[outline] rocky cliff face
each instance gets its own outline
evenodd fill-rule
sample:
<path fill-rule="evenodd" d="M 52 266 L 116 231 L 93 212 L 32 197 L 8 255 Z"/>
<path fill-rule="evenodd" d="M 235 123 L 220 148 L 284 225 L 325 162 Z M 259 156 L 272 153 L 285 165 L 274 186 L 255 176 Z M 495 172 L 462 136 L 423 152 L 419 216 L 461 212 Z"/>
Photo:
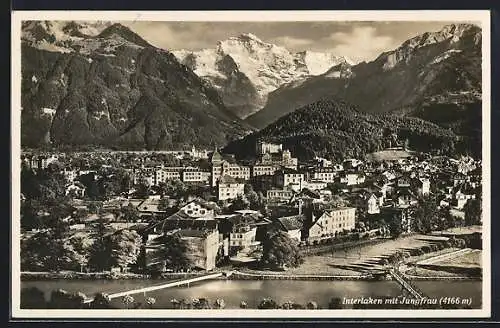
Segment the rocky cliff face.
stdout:
<path fill-rule="evenodd" d="M 198 75 L 207 81 L 217 89 L 221 95 L 226 106 L 231 109 L 240 117 L 245 117 L 260 109 L 265 105 L 268 94 L 284 84 L 324 73 L 333 66 L 344 63 L 348 63 L 347 59 L 332 54 L 307 51 L 297 53 L 293 53 L 282 47 L 262 41 L 255 35 L 247 33 L 218 42 L 216 48 L 192 52 L 184 50 L 174 51 L 175 56 Z"/>
<path fill-rule="evenodd" d="M 247 134 L 250 128 L 226 108 L 217 92 L 203 81 L 187 67 L 179 63 L 175 56 L 169 52 L 153 47 L 139 36 L 121 24 L 90 24 L 82 22 L 53 22 L 38 21 L 23 23 L 22 44 L 22 146 L 35 146 L 45 143 L 56 145 L 102 145 L 112 147 L 132 149 L 160 149 L 193 145 L 203 146 L 222 145 L 232 139 Z"/>
<path fill-rule="evenodd" d="M 444 27 L 441 31 L 422 34 L 405 42 L 395 50 L 382 54 L 372 62 L 350 66 L 343 64 L 321 75 L 309 78 L 299 83 L 290 83 L 279 88 L 271 93 L 264 108 L 255 114 L 247 118 L 247 122 L 258 128 L 262 128 L 284 115 L 299 107 L 312 103 L 325 96 L 335 96 L 356 105 L 361 111 L 375 113 L 405 110 L 410 114 L 423 103 L 432 104 L 433 99 L 440 99 L 440 104 L 448 99 L 450 104 L 456 102 L 458 95 L 469 95 L 461 98 L 476 102 L 481 102 L 481 31 L 479 27 L 469 24 L 458 24 Z"/>

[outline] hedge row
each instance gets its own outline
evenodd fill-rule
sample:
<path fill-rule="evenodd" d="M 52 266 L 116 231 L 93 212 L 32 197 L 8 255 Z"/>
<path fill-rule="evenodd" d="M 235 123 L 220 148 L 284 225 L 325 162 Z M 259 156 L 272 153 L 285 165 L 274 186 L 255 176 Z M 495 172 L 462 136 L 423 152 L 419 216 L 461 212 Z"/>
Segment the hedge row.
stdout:
<path fill-rule="evenodd" d="M 464 248 L 468 246 L 465 240 L 460 238 L 451 238 L 442 242 L 438 242 L 427 245 L 422 246 L 418 248 L 409 249 L 405 251 L 398 251 L 381 260 L 380 263 L 383 265 L 391 265 L 396 264 L 405 260 L 411 257 L 417 256 L 421 256 L 428 253 L 435 252 L 448 248 Z"/>

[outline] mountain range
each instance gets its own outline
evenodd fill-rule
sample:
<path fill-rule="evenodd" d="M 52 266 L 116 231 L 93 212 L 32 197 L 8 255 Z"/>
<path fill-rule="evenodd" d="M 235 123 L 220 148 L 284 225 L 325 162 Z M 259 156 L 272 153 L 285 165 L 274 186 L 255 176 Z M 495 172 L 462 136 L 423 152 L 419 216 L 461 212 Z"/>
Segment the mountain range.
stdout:
<path fill-rule="evenodd" d="M 22 23 L 21 58 L 22 62 L 21 141 L 23 146 L 36 147 L 44 144 L 61 145 L 94 145 L 126 149 L 164 149 L 195 145 L 202 146 L 225 145 L 228 141 L 250 132 L 251 128 L 226 108 L 216 90 L 179 62 L 172 53 L 153 46 L 125 26 L 118 24 L 93 24 L 78 22 L 30 21 Z"/>
<path fill-rule="evenodd" d="M 356 106 L 334 97 L 324 97 L 313 103 L 304 106 L 280 118 L 263 129 L 228 144 L 224 151 L 235 155 L 241 159 L 250 159 L 255 157 L 255 143 L 260 140 L 282 144 L 300 159 L 305 160 L 313 158 L 317 156 L 339 160 L 350 158 L 362 158 L 369 153 L 379 151 L 398 144 L 402 145 L 406 143 L 409 148 L 416 151 L 452 155 L 458 153 L 467 153 L 477 157 L 481 151 L 480 140 L 465 136 L 459 135 L 450 130 L 419 118 L 389 114 L 371 114 L 360 111 Z"/>
<path fill-rule="evenodd" d="M 396 111 L 407 115 L 418 112 L 424 106 L 431 112 L 434 105 L 465 103 L 477 104 L 481 102 L 481 29 L 473 24 L 453 24 L 445 26 L 441 31 L 424 33 L 406 41 L 394 50 L 383 53 L 370 63 L 363 62 L 354 66 L 345 64 L 334 67 L 324 74 L 307 79 L 286 84 L 269 94 L 266 105 L 260 110 L 247 118 L 247 122 L 259 129 L 264 127 L 295 109 L 314 102 L 324 96 L 335 96 L 355 105 L 362 111 L 372 113 L 392 112 Z"/>
<path fill-rule="evenodd" d="M 197 51 L 178 50 L 173 52 L 180 62 L 192 69 L 197 75 L 206 80 L 219 91 L 226 106 L 235 112 L 239 117 L 243 118 L 261 109 L 266 103 L 268 94 L 287 83 L 305 79 L 312 76 L 316 76 L 324 73 L 332 67 L 340 64 L 351 63 L 349 59 L 329 53 L 306 51 L 294 53 L 283 47 L 263 41 L 251 33 L 245 33 L 217 43 L 216 48 Z"/>
<path fill-rule="evenodd" d="M 123 149 L 168 149 L 193 145 L 204 147 L 229 144 L 226 150 L 251 151 L 246 144 L 261 137 L 282 142 L 305 156 L 318 155 L 348 156 L 347 144 L 356 155 L 380 148 L 389 132 L 411 140 L 417 148 L 426 149 L 416 138 L 427 141 L 435 147 L 469 152 L 481 142 L 481 29 L 471 24 L 447 25 L 441 31 L 425 33 L 406 41 L 397 48 L 381 54 L 373 61 L 354 64 L 349 59 L 332 54 L 307 51 L 294 53 L 282 47 L 265 42 L 249 32 L 218 42 L 215 48 L 196 51 L 180 50 L 169 51 L 155 47 L 123 25 L 107 23 L 29 21 L 22 25 L 22 84 L 21 133 L 23 146 L 36 147 L 42 145 L 95 145 Z M 442 148 L 436 140 L 444 143 Z"/>

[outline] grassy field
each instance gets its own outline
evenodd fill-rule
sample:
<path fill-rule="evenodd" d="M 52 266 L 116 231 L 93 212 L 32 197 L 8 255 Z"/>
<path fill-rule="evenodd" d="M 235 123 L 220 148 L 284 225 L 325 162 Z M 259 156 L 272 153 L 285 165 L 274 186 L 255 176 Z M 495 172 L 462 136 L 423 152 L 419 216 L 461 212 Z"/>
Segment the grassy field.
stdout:
<path fill-rule="evenodd" d="M 400 250 L 406 250 L 419 247 L 430 244 L 434 241 L 442 240 L 447 238 L 421 235 L 413 235 L 404 237 L 394 240 L 390 239 L 380 244 L 362 246 L 346 250 L 337 250 L 327 254 L 305 257 L 305 262 L 299 268 L 290 268 L 285 272 L 280 272 L 276 274 L 297 275 L 357 275 L 368 272 L 372 269 L 380 269 L 379 261 L 385 257 Z M 273 273 L 269 271 L 251 270 L 247 270 L 253 273 Z"/>
<path fill-rule="evenodd" d="M 482 226 L 474 225 L 476 226 L 459 227 L 453 228 L 443 231 L 443 233 L 451 233 L 459 235 L 462 234 L 469 234 L 478 232 L 482 232 Z"/>
<path fill-rule="evenodd" d="M 424 254 L 419 256 L 415 256 L 411 258 L 409 262 L 414 263 L 418 263 L 418 262 L 433 258 L 434 257 L 450 253 L 456 252 L 460 248 L 446 248 L 435 252 L 427 253 Z"/>
<path fill-rule="evenodd" d="M 413 267 L 406 271 L 405 270 L 405 274 L 410 276 L 425 277 L 431 278 L 434 277 L 440 277 L 438 278 L 444 277 L 453 278 L 460 277 L 464 276 L 461 274 L 438 270 L 434 270 L 418 267 Z"/>
<path fill-rule="evenodd" d="M 474 250 L 474 251 L 455 257 L 436 262 L 433 264 L 436 265 L 449 266 L 470 268 L 477 267 L 481 267 L 481 262 L 482 252 L 479 250 Z"/>

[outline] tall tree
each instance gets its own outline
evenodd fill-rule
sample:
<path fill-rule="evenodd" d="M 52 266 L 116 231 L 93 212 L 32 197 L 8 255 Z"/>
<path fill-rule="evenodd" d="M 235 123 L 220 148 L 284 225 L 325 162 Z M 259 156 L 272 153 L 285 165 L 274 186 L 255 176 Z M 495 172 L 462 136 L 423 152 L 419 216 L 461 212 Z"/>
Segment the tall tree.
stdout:
<path fill-rule="evenodd" d="M 90 254 L 90 250 L 93 243 L 92 239 L 87 235 L 74 235 L 68 240 L 71 245 L 72 253 L 72 258 L 75 264 L 75 266 L 78 270 L 83 271 L 83 269 L 87 267 L 89 260 Z"/>
<path fill-rule="evenodd" d="M 482 214 L 481 203 L 480 199 L 470 199 L 472 200 L 468 200 L 464 207 L 465 220 L 465 225 L 476 225 L 481 223 L 481 216 Z"/>
<path fill-rule="evenodd" d="M 61 233 L 53 229 L 47 229 L 21 241 L 21 268 L 25 271 L 58 271 L 67 269 L 71 269 L 72 265 L 74 262 L 72 245 L 68 241 Z"/>
<path fill-rule="evenodd" d="M 40 197 L 40 189 L 39 182 L 35 173 L 23 163 L 21 170 L 21 193 L 25 196 L 27 200 Z"/>
<path fill-rule="evenodd" d="M 98 271 L 108 270 L 111 266 L 111 248 L 109 244 L 109 238 L 107 235 L 106 226 L 102 220 L 98 224 L 96 231 L 95 240 L 90 252 L 89 256 L 89 260 L 88 264 L 91 269 Z"/>
<path fill-rule="evenodd" d="M 439 213 L 438 204 L 436 199 L 432 197 L 427 197 L 420 200 L 418 206 L 415 210 L 414 215 L 414 230 L 421 233 L 430 233 L 435 227 L 439 227 Z"/>
<path fill-rule="evenodd" d="M 135 190 L 135 196 L 139 198 L 145 198 L 148 196 L 149 192 L 149 187 L 144 179 L 141 179 L 137 185 L 136 183 Z"/>
<path fill-rule="evenodd" d="M 129 222 L 134 222 L 138 220 L 139 216 L 139 212 L 137 208 L 130 203 L 126 206 L 122 206 L 120 210 L 124 219 Z"/>
<path fill-rule="evenodd" d="M 284 231 L 274 231 L 269 233 L 269 234 L 263 243 L 263 253 L 261 259 L 261 264 L 265 266 L 270 266 L 275 268 L 296 267 L 300 266 L 303 262 L 303 259 L 300 253 L 297 243 L 291 239 Z"/>
<path fill-rule="evenodd" d="M 40 199 L 44 202 L 57 202 L 65 198 L 65 187 L 66 181 L 64 175 L 58 172 L 53 172 L 43 171 L 45 172 L 38 174 L 39 180 Z"/>
<path fill-rule="evenodd" d="M 239 195 L 238 196 L 238 197 L 232 201 L 228 208 L 229 211 L 232 212 L 239 210 L 248 209 L 250 205 L 250 204 L 243 196 Z"/>
<path fill-rule="evenodd" d="M 188 269 L 192 267 L 192 263 L 190 259 L 187 254 L 188 252 L 188 246 L 185 240 L 184 241 L 178 233 L 171 234 L 164 234 L 160 239 L 161 246 L 158 252 L 158 259 L 164 263 L 166 269 L 170 269 L 176 271 Z"/>
<path fill-rule="evenodd" d="M 127 268 L 131 265 L 136 263 L 141 250 L 142 244 L 142 240 L 140 236 L 136 231 L 132 230 L 120 230 L 110 236 L 109 244 L 112 261 L 112 264 L 116 265 L 123 270 Z"/>
<path fill-rule="evenodd" d="M 397 215 L 393 215 L 392 217 L 388 219 L 389 222 L 388 227 L 390 235 L 393 238 L 397 238 L 403 233 L 403 229 L 401 220 Z"/>

